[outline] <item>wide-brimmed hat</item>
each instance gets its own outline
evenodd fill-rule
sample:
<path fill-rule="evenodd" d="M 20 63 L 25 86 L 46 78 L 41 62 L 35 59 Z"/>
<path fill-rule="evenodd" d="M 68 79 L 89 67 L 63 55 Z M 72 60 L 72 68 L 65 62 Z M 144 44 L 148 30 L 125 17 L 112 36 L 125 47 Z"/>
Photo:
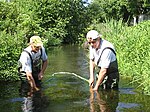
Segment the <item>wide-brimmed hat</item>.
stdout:
<path fill-rule="evenodd" d="M 30 44 L 33 44 L 35 46 L 43 46 L 43 43 L 40 37 L 38 36 L 32 36 L 30 39 Z"/>

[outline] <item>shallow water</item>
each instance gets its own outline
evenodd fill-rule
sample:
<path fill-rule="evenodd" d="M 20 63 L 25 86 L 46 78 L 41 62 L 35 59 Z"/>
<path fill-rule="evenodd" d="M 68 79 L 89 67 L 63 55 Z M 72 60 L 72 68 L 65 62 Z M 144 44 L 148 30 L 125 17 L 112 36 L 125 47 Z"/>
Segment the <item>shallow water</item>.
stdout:
<path fill-rule="evenodd" d="M 62 47 L 56 47 L 52 48 L 48 51 L 49 63 L 48 67 L 45 74 L 42 84 L 41 90 L 32 94 L 31 94 L 29 90 L 21 90 L 21 82 L 7 83 L 0 83 L 0 111 L 3 112 L 149 112 L 150 110 L 149 103 L 150 97 L 139 93 L 134 90 L 134 85 L 129 85 L 130 80 L 126 78 L 121 78 L 119 87 L 119 91 L 101 91 L 95 92 L 91 91 L 86 81 L 82 79 L 71 74 L 72 72 L 73 73 L 83 77 L 83 78 L 88 79 L 89 75 L 89 71 L 87 58 L 85 54 L 88 53 L 80 47 L 76 46 L 64 46 Z M 70 74 L 60 74 L 58 72 L 69 72 Z M 58 73 L 59 74 L 53 75 L 54 73 Z"/>

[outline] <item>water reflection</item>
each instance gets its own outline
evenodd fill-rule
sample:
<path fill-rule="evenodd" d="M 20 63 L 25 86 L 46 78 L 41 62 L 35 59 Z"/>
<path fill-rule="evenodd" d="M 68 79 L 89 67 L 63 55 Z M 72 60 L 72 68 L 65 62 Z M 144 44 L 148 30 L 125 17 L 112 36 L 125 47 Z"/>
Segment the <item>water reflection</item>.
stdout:
<path fill-rule="evenodd" d="M 37 84 L 40 89 L 39 91 L 32 91 L 32 90 L 27 82 L 21 82 L 21 85 L 19 89 L 20 96 L 23 97 L 24 101 L 23 99 L 21 108 L 23 112 L 40 112 L 45 108 L 43 107 L 47 106 L 48 102 L 47 103 L 47 98 L 43 95 L 41 87 L 41 83 L 39 83 Z"/>
<path fill-rule="evenodd" d="M 118 91 L 112 90 L 105 90 L 97 91 L 93 91 L 91 87 L 90 89 L 90 112 L 99 112 L 97 111 L 104 112 L 116 112 L 116 109 L 118 105 L 119 100 L 119 96 Z"/>

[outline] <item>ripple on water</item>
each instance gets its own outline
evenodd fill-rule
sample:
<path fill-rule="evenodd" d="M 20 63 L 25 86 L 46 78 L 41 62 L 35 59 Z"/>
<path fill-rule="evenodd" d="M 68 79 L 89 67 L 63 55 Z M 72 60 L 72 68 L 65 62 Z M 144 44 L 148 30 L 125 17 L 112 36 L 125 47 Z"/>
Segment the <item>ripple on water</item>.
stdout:
<path fill-rule="evenodd" d="M 126 108 L 127 109 L 137 107 L 139 106 L 139 104 L 133 103 L 127 103 L 119 102 L 118 105 L 117 109 L 121 109 Z"/>
<path fill-rule="evenodd" d="M 121 88 L 119 90 L 121 95 L 122 94 L 137 94 L 135 93 L 133 88 Z"/>
<path fill-rule="evenodd" d="M 9 102 L 20 102 L 24 101 L 24 98 L 14 98 L 9 100 L 11 101 Z"/>

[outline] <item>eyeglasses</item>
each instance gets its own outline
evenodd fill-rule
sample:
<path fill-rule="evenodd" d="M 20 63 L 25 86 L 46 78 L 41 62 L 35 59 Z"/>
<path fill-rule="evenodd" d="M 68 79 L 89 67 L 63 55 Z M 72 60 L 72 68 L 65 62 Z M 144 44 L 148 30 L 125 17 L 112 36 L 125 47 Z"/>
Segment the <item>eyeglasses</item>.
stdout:
<path fill-rule="evenodd" d="M 90 41 L 92 42 L 88 42 L 88 44 L 93 44 L 97 42 L 95 41 Z"/>
<path fill-rule="evenodd" d="M 88 44 L 95 44 L 97 40 L 98 39 L 93 39 L 93 41 L 89 41 Z"/>

